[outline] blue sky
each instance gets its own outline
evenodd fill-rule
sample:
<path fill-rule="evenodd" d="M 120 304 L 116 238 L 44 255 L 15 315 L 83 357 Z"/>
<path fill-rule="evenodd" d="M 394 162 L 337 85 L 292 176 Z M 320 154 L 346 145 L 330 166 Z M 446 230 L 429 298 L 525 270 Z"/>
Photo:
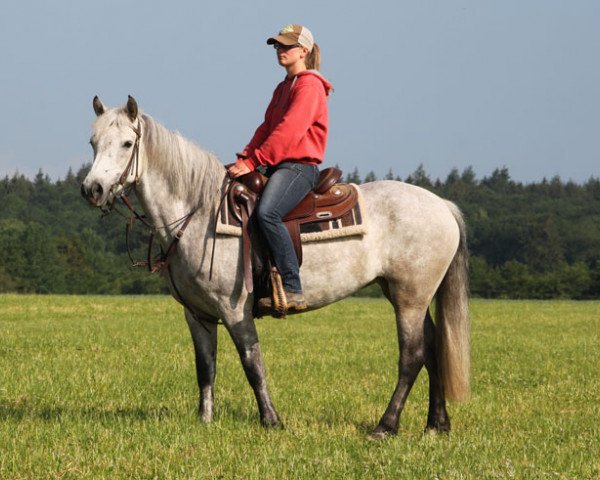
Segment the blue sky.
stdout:
<path fill-rule="evenodd" d="M 404 179 L 421 164 L 432 177 L 444 179 L 451 169 L 472 166 L 480 179 L 499 167 L 507 167 L 513 179 L 529 183 L 557 175 L 580 182 L 599 174 L 600 128 L 600 2 L 579 0 L 481 0 L 439 1 L 415 0 L 278 2 L 257 0 L 251 2 L 174 0 L 167 2 L 123 0 L 95 1 L 52 1 L 4 0 L 0 17 L 0 177 L 18 172 L 32 177 L 40 168 L 55 180 L 92 159 L 88 140 L 94 116 L 90 102 L 97 93 L 106 105 L 121 105 L 131 93 L 142 109 L 169 128 L 180 132 L 218 155 L 224 163 L 231 162 L 259 125 L 274 87 L 285 75 L 265 39 L 287 23 L 303 23 L 312 30 L 323 51 L 322 71 L 336 89 L 330 98 L 330 135 L 325 162 L 351 172 L 356 166 L 363 175 L 372 170 L 381 178 L 390 168 Z"/>

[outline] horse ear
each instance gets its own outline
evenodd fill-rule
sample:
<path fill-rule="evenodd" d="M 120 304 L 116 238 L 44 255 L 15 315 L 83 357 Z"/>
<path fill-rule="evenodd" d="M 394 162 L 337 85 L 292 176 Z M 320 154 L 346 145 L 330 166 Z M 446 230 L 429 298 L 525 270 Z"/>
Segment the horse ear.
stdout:
<path fill-rule="evenodd" d="M 94 111 L 98 117 L 99 116 L 101 115 L 105 112 L 105 108 L 103 104 L 100 100 L 98 96 L 95 96 L 93 100 L 93 105 Z"/>
<path fill-rule="evenodd" d="M 130 119 L 130 120 L 134 121 L 137 118 L 138 114 L 138 106 L 136 100 L 130 95 L 128 96 L 127 109 L 127 113 Z"/>

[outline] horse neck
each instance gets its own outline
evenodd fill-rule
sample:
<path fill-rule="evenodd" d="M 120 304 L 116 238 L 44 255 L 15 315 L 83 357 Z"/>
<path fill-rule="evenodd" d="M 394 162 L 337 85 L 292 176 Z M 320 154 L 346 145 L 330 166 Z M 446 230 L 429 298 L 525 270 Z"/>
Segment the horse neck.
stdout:
<path fill-rule="evenodd" d="M 225 172 L 224 166 L 210 153 L 205 151 L 180 135 L 169 131 L 145 115 L 142 118 L 142 143 L 140 151 L 141 162 L 143 167 L 139 182 L 136 188 L 136 194 L 152 223 L 157 226 L 168 225 L 194 212 L 194 223 L 207 228 L 218 200 L 221 185 Z M 174 227 L 165 229 L 165 237 L 169 237 L 169 231 L 176 231 Z"/>

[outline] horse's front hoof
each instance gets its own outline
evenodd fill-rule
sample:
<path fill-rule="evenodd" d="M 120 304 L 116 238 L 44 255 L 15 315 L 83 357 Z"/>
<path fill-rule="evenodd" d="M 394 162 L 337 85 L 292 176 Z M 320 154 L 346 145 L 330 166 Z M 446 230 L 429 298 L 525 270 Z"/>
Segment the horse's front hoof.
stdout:
<path fill-rule="evenodd" d="M 212 421 L 213 419 L 212 414 L 203 413 L 205 414 L 199 414 L 198 417 L 199 421 L 204 424 L 208 424 L 213 422 Z"/>
<path fill-rule="evenodd" d="M 200 422 L 204 424 L 207 424 L 212 423 L 213 417 L 212 411 L 198 411 L 197 417 Z"/>
<path fill-rule="evenodd" d="M 203 387 L 199 398 L 197 414 L 198 414 L 198 419 L 203 423 L 211 423 L 213 419 L 214 399 L 211 387 Z"/>

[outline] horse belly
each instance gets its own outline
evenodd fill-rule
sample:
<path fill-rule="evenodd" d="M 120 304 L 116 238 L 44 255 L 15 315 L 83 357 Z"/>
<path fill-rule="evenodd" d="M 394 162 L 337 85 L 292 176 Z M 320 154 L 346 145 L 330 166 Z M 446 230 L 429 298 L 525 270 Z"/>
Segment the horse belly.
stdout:
<path fill-rule="evenodd" d="M 377 277 L 380 270 L 380 265 L 377 258 L 373 253 L 368 236 L 356 237 L 341 238 L 323 242 L 304 244 L 303 249 L 303 264 L 300 271 L 303 288 L 309 305 L 316 307 L 327 305 L 350 295 L 371 282 Z"/>

